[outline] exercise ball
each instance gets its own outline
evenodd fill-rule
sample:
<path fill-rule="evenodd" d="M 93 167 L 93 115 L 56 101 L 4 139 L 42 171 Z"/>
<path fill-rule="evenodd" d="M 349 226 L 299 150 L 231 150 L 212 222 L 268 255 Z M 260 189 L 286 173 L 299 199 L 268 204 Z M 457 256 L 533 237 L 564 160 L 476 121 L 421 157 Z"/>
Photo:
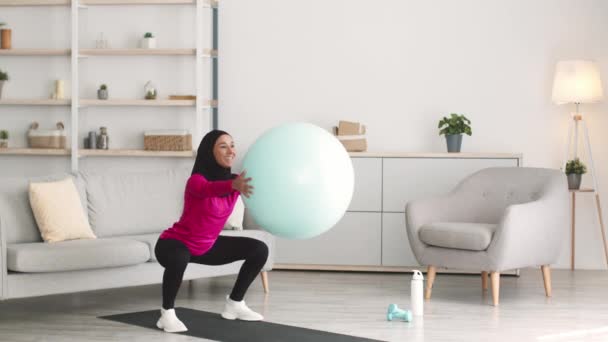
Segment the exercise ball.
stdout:
<path fill-rule="evenodd" d="M 251 183 L 254 187 L 253 194 L 248 198 L 243 198 L 246 206 L 256 222 L 263 229 L 276 236 L 291 239 L 307 239 L 320 235 L 334 226 L 343 216 L 352 198 L 354 183 L 354 173 L 351 159 L 343 146 L 334 136 L 324 129 L 308 123 L 289 123 L 271 129 L 258 138 L 250 147 L 243 161 L 243 168 L 252 179 Z"/>

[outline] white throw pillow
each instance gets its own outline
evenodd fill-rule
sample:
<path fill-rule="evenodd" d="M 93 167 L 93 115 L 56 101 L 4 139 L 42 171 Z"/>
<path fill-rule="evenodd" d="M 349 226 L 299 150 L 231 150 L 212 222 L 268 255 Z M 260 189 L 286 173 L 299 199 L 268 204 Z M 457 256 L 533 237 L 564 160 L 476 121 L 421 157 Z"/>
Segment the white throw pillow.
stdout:
<path fill-rule="evenodd" d="M 46 242 L 57 242 L 66 240 L 81 239 L 92 239 L 96 238 L 91 228 L 82 206 L 79 194 L 72 178 L 67 178 L 63 180 L 53 182 L 29 183 L 29 197 L 31 207 L 43 240 Z"/>
<path fill-rule="evenodd" d="M 233 210 L 224 227 L 224 229 L 243 230 L 243 220 L 245 207 L 243 201 L 239 195 L 236 202 Z"/>

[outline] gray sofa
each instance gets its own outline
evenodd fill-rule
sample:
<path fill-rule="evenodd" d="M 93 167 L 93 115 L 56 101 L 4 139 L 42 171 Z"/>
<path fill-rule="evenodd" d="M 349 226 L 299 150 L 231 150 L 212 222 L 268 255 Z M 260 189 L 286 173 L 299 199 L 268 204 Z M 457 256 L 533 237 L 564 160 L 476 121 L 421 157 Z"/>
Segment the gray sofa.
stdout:
<path fill-rule="evenodd" d="M 453 191 L 442 197 L 412 201 L 406 205 L 406 224 L 409 241 L 414 254 L 420 264 L 428 266 L 426 296 L 429 300 L 437 267 L 480 271 L 482 275 L 482 287 L 486 290 L 488 273 L 492 279 L 493 304 L 498 306 L 500 271 L 540 265 L 545 283 L 546 296 L 551 296 L 551 286 L 549 265 L 556 262 L 569 227 L 570 218 L 568 186 L 565 174 L 559 170 L 538 168 L 500 167 L 481 170 L 464 179 Z"/>
<path fill-rule="evenodd" d="M 92 174 L 80 173 L 56 175 L 40 178 L 0 178 L 0 299 L 16 298 L 161 283 L 163 268 L 155 261 L 154 246 L 160 233 L 180 218 L 183 202 L 183 191 L 191 170 L 180 169 L 167 171 L 125 174 Z M 30 181 L 46 181 L 63 179 L 69 176 L 73 177 L 91 226 L 98 238 L 90 240 L 76 240 L 53 243 L 42 242 L 29 202 L 27 189 Z M 246 212 L 243 231 L 223 230 L 223 235 L 252 237 L 263 241 L 269 246 L 270 254 L 263 271 L 271 270 L 274 262 L 273 236 L 257 228 Z M 237 262 L 221 266 L 210 266 L 190 264 L 184 276 L 185 280 L 207 277 L 236 274 L 243 262 Z"/>

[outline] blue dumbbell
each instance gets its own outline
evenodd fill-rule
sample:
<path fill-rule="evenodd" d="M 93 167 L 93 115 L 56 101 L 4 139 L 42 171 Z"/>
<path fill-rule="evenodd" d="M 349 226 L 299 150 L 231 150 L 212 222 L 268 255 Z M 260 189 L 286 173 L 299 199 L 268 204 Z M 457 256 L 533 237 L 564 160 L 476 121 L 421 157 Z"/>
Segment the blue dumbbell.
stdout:
<path fill-rule="evenodd" d="M 401 319 L 406 322 L 410 322 L 412 319 L 412 314 L 409 310 L 405 310 L 401 309 L 395 304 L 391 304 L 388 306 L 387 315 L 387 321 L 391 321 L 395 318 Z"/>

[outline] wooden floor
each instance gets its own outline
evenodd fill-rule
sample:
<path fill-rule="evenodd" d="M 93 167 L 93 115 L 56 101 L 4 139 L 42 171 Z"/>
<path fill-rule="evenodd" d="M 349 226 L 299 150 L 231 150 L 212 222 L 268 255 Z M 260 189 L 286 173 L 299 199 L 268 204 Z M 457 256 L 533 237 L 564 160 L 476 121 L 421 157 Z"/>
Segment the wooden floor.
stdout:
<path fill-rule="evenodd" d="M 293 271 L 274 271 L 270 273 L 270 294 L 265 296 L 258 278 L 246 297 L 248 305 L 264 314 L 267 321 L 391 341 L 608 341 L 608 271 L 585 271 L 553 270 L 553 298 L 545 298 L 541 270 L 522 270 L 521 277 L 502 277 L 500 307 L 490 306 L 491 294 L 482 295 L 480 278 L 466 275 L 438 275 L 435 281 L 432 301 L 425 303 L 425 316 L 410 323 L 385 321 L 385 310 L 391 302 L 403 307 L 409 307 L 409 275 L 399 274 L 349 273 Z M 0 303 L 0 341 L 204 341 L 198 339 L 97 319 L 98 316 L 158 308 L 160 304 L 160 285 L 149 286 L 4 301 Z M 235 276 L 198 280 L 190 284 L 184 283 L 176 305 L 197 309 L 218 312 L 222 309 L 225 294 L 229 292 Z"/>

